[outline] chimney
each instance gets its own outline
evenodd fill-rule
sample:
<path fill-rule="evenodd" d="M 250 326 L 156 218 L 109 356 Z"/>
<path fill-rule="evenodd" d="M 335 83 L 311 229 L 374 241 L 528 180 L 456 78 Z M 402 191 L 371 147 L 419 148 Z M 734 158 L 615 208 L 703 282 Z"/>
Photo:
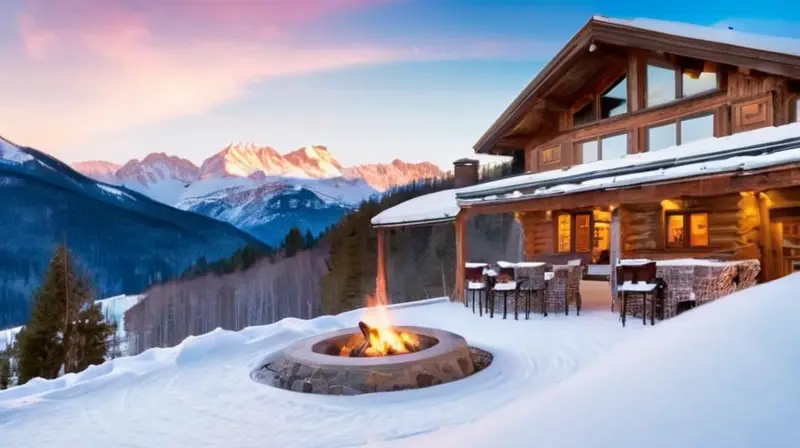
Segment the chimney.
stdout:
<path fill-rule="evenodd" d="M 456 189 L 477 184 L 479 177 L 479 161 L 474 159 L 463 158 L 455 161 L 454 163 L 454 180 Z"/>

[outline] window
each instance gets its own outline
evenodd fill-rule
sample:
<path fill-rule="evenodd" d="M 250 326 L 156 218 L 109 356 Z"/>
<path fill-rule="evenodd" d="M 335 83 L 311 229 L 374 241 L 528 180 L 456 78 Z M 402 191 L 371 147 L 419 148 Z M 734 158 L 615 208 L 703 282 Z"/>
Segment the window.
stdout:
<path fill-rule="evenodd" d="M 624 76 L 609 87 L 600 97 L 600 119 L 607 118 L 623 114 L 628 112 L 627 78 Z"/>
<path fill-rule="evenodd" d="M 601 160 L 606 160 L 620 158 L 628 153 L 628 142 L 627 133 L 610 136 L 600 137 L 582 142 L 576 143 L 575 147 L 577 156 L 579 156 L 582 163 L 586 163 Z"/>
<path fill-rule="evenodd" d="M 594 123 L 600 120 L 623 114 L 628 112 L 628 88 L 627 77 L 623 75 L 614 82 L 600 94 L 594 93 L 586 100 L 586 104 L 579 104 L 580 107 L 573 114 L 573 126 L 579 126 Z"/>
<path fill-rule="evenodd" d="M 675 146 L 684 144 L 714 136 L 714 113 L 703 115 L 681 118 L 676 121 L 652 126 L 647 128 L 647 151 L 657 151 Z"/>
<path fill-rule="evenodd" d="M 595 122 L 597 121 L 597 117 L 596 113 L 594 100 L 593 99 L 578 110 L 573 116 L 573 125 L 578 126 Z"/>
<path fill-rule="evenodd" d="M 682 92 L 681 96 L 686 97 L 695 95 L 717 89 L 717 74 L 713 72 L 691 73 L 693 72 L 684 71 L 682 78 Z"/>
<path fill-rule="evenodd" d="M 647 136 L 648 140 L 648 151 L 656 151 L 675 146 L 677 143 L 677 124 L 674 122 L 663 125 L 655 126 L 648 128 Z"/>
<path fill-rule="evenodd" d="M 708 222 L 708 213 L 703 213 L 666 212 L 666 243 L 668 248 L 704 247 L 709 245 Z"/>
<path fill-rule="evenodd" d="M 575 252 L 591 252 L 591 216 L 588 214 L 581 214 L 579 215 L 575 215 Z"/>
<path fill-rule="evenodd" d="M 648 65 L 646 75 L 647 82 L 646 85 L 646 105 L 650 107 L 666 103 L 675 100 L 677 97 L 675 76 L 676 76 L 675 70 L 653 65 Z"/>
<path fill-rule="evenodd" d="M 561 146 L 559 145 L 554 147 L 546 148 L 541 150 L 541 165 L 546 165 L 559 163 L 560 161 Z"/>
<path fill-rule="evenodd" d="M 692 118 L 680 120 L 680 144 L 685 144 L 693 141 L 714 137 L 714 114 L 707 114 L 709 115 L 699 116 Z"/>
<path fill-rule="evenodd" d="M 800 122 L 800 98 L 798 98 L 793 101 L 793 107 L 792 109 L 794 113 L 794 122 Z"/>
<path fill-rule="evenodd" d="M 557 252 L 561 253 L 576 252 L 581 252 L 586 253 L 591 252 L 592 246 L 592 217 L 591 213 L 576 213 L 574 214 L 564 213 L 558 215 L 557 222 Z"/>
<path fill-rule="evenodd" d="M 667 103 L 678 99 L 716 90 L 718 86 L 718 79 L 717 74 L 711 66 L 706 69 L 705 64 L 701 67 L 679 69 L 669 66 L 648 64 L 646 72 L 646 106 L 651 107 Z"/>
<path fill-rule="evenodd" d="M 560 253 L 571 251 L 571 216 L 568 214 L 562 214 L 558 216 L 557 225 L 557 251 Z"/>

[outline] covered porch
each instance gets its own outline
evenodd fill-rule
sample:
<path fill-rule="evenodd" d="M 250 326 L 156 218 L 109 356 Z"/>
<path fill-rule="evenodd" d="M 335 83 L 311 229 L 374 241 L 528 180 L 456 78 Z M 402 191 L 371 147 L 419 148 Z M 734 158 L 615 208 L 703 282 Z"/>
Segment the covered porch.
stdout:
<path fill-rule="evenodd" d="M 615 274 L 622 260 L 657 261 L 659 275 L 672 278 L 674 291 L 691 266 L 700 266 L 705 277 L 721 273 L 709 268 L 709 263 L 719 263 L 720 269 L 734 261 L 755 260 L 756 268 L 739 269 L 748 280 L 747 284 L 779 278 L 800 268 L 800 124 L 756 130 L 723 138 L 705 140 L 652 153 L 643 153 L 546 172 L 534 173 L 467 188 L 456 195 L 461 212 L 456 216 L 457 278 L 465 282 L 465 263 L 476 261 L 458 234 L 470 220 L 482 215 L 514 213 L 523 228 L 523 261 L 563 264 L 577 260 L 587 267 L 585 279 L 605 277 L 610 284 L 606 303 L 611 304 L 617 288 Z M 687 296 L 699 295 L 702 288 L 691 281 L 685 287 Z M 661 318 L 674 315 L 676 305 L 670 310 L 661 310 Z M 714 298 L 726 295 L 713 290 L 710 294 Z M 731 288 L 713 285 L 721 291 Z"/>

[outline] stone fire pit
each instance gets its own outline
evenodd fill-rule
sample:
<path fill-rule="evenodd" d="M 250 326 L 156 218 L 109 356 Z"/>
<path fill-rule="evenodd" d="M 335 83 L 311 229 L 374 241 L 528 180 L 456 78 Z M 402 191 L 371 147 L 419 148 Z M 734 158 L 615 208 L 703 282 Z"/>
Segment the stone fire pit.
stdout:
<path fill-rule="evenodd" d="M 420 388 L 432 386 L 462 379 L 486 367 L 491 363 L 492 355 L 485 351 L 469 346 L 462 336 L 444 330 L 415 326 L 395 326 L 395 330 L 416 336 L 420 343 L 419 350 L 412 353 L 359 357 L 341 355 L 340 350 L 347 343 L 359 338 L 363 329 L 346 329 L 303 339 L 284 349 L 277 359 L 252 372 L 251 377 L 256 381 L 292 391 L 332 395 L 352 395 Z"/>

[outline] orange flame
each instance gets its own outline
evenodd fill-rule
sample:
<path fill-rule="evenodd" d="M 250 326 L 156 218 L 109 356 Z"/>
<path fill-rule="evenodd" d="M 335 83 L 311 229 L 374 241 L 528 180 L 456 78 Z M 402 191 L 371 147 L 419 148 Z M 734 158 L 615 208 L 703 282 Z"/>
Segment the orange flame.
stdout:
<path fill-rule="evenodd" d="M 370 346 L 366 351 L 365 356 L 384 356 L 390 353 L 397 354 L 408 353 L 417 349 L 420 345 L 420 339 L 413 333 L 399 332 L 394 329 L 386 298 L 379 294 L 367 297 L 367 306 L 364 317 L 360 319 L 371 328 L 369 339 Z M 342 350 L 341 355 L 345 356 L 354 348 L 347 344 Z"/>

